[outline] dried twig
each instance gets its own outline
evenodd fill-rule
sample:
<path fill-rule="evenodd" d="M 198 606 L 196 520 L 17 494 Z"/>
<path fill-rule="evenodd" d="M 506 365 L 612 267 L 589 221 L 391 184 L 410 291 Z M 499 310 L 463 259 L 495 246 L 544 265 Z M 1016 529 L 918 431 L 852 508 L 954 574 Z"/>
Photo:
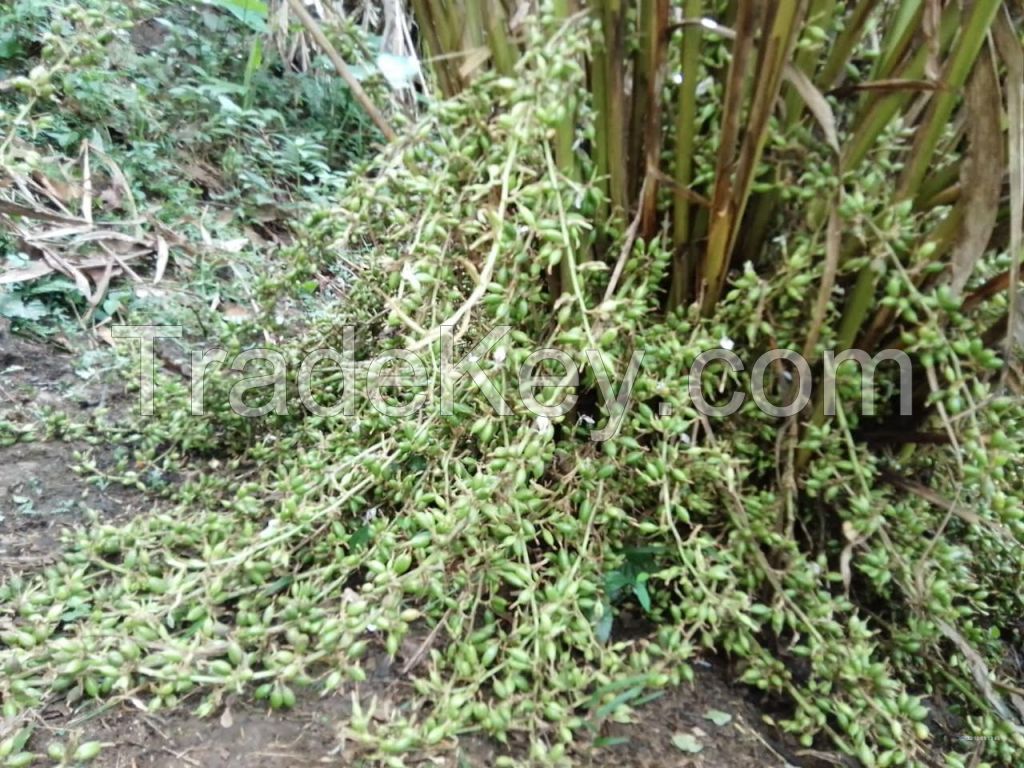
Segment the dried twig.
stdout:
<path fill-rule="evenodd" d="M 384 116 L 372 101 L 312 16 L 308 12 L 300 0 L 288 0 L 291 9 L 327 56 L 340 76 L 352 91 L 353 95 L 383 134 L 388 141 L 396 140 L 396 134 Z"/>

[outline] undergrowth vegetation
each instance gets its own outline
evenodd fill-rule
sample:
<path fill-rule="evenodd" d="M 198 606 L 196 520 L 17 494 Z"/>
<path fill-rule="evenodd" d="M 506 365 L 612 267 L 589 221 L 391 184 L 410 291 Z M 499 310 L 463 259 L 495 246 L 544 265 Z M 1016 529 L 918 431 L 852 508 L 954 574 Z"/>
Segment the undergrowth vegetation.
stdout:
<path fill-rule="evenodd" d="M 92 215 L 95 230 L 120 229 L 126 219 L 169 242 L 169 264 L 181 267 L 180 281 L 137 292 L 115 279 L 108 292 L 100 290 L 100 280 L 85 270 L 97 293 L 95 300 L 65 269 L 40 279 L 12 282 L 0 299 L 0 313 L 23 331 L 52 336 L 66 320 L 117 321 L 140 309 L 149 319 L 175 323 L 201 312 L 204 325 L 217 325 L 220 315 L 204 310 L 212 304 L 248 306 L 247 287 L 310 209 L 333 199 L 343 186 L 348 164 L 369 154 L 378 135 L 345 88 L 320 63 L 310 72 L 299 72 L 269 44 L 264 51 L 263 33 L 211 5 L 188 6 L 179 2 L 86 3 L 19 0 L 0 10 L 0 137 L 4 189 L 21 190 L 27 197 L 12 201 L 32 206 L 28 190 L 40 183 L 60 215 Z M 48 246 L 73 266 L 94 256 L 109 257 L 83 230 L 61 238 L 44 230 L 62 230 L 41 218 L 29 232 L 43 240 L 28 244 L 5 232 L 0 235 L 0 264 L 11 270 L 25 269 Z"/>
<path fill-rule="evenodd" d="M 275 337 L 290 396 L 279 410 L 265 386 L 260 417 L 238 413 L 238 382 L 266 369 L 207 375 L 204 416 L 193 416 L 186 382 L 161 376 L 154 418 L 115 435 L 134 452 L 116 474 L 142 486 L 166 475 L 170 508 L 122 525 L 99 525 L 76 535 L 62 563 L 2 585 L 5 716 L 52 698 L 131 696 L 154 710 L 188 704 L 209 715 L 238 690 L 287 708 L 304 688 L 329 693 L 366 680 L 365 659 L 404 653 L 416 696 L 386 711 L 358 701 L 341 734 L 351 755 L 393 766 L 475 731 L 527 743 L 521 763 L 570 763 L 581 744 L 599 743 L 604 719 L 625 718 L 654 691 L 688 681 L 696 654 L 717 651 L 738 661 L 742 681 L 783 701 L 777 721 L 805 747 L 840 750 L 866 766 L 1016 765 L 1023 750 L 1024 411 L 1012 373 L 1014 293 L 1020 245 L 1021 112 L 1011 105 L 992 137 L 959 104 L 970 72 L 967 96 L 1002 112 L 1001 92 L 1011 101 L 1020 35 L 1006 7 L 981 0 L 967 9 L 950 2 L 916 54 L 917 24 L 931 4 L 861 2 L 831 20 L 837 3 L 812 3 L 821 26 L 775 16 L 781 51 L 754 35 L 753 3 L 720 4 L 735 33 L 706 36 L 699 60 L 682 57 L 683 118 L 664 121 L 667 140 L 627 171 L 599 150 L 616 133 L 592 64 L 608 52 L 617 3 L 598 3 L 605 35 L 555 1 L 516 28 L 513 42 L 487 29 L 495 69 L 456 84 L 454 70 L 435 75 L 449 95 L 353 178 L 337 202 L 311 218 L 301 239 L 257 291 L 263 316 L 218 340 L 231 354 Z M 862 382 L 852 366 L 839 368 L 837 414 L 827 417 L 820 388 L 803 416 L 785 421 L 748 402 L 728 418 L 709 418 L 693 406 L 688 372 L 701 351 L 727 346 L 750 362 L 771 348 L 801 351 L 819 373 L 824 350 L 903 349 L 914 364 L 913 416 L 901 418 L 898 371 L 884 364 L 876 370 L 876 414 L 860 410 Z M 547 387 L 529 409 L 521 402 L 518 373 L 535 350 L 559 349 L 584 372 L 574 388 Z M 386 350 L 410 349 L 423 360 L 423 383 L 373 399 L 360 387 L 370 358 Z M 344 284 L 345 296 L 298 328 L 290 322 L 299 285 Z M 751 371 L 711 366 L 702 379 L 703 396 L 717 403 L 752 386 Z M 472 354 L 481 376 L 446 374 L 443 325 L 454 329 L 454 362 Z M 801 72 L 781 98 L 798 117 L 775 115 L 785 62 L 793 46 Z M 324 348 L 352 354 L 322 360 L 305 384 L 295 376 L 309 354 Z M 752 121 L 736 157 L 721 148 L 742 114 Z M 756 85 L 736 63 L 735 44 L 763 65 Z M 995 182 L 977 152 L 1006 152 Z M 961 225 L 993 213 L 982 244 Z M 780 370 L 769 377 L 775 402 L 793 395 Z M 685 24 L 664 42 L 674 52 L 697 26 Z M 546 415 L 566 395 L 579 398 L 568 416 Z M 877 86 L 838 92 L 842 73 Z"/>

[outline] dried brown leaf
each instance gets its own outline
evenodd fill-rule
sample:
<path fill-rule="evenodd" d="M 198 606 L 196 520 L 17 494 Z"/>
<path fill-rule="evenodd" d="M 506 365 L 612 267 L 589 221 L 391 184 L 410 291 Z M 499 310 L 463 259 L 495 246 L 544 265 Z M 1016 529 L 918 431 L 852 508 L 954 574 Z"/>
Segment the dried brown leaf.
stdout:
<path fill-rule="evenodd" d="M 934 80 L 941 76 L 941 44 L 939 34 L 939 27 L 941 19 L 942 7 L 942 0 L 928 0 L 925 4 L 922 19 L 922 24 L 928 52 L 925 67 L 925 72 L 928 77 Z"/>
<path fill-rule="evenodd" d="M 826 140 L 831 148 L 838 154 L 840 150 L 835 117 L 830 104 L 822 93 L 802 70 L 787 63 L 784 69 L 784 75 L 787 81 L 792 85 L 806 105 L 824 132 Z"/>
<path fill-rule="evenodd" d="M 27 242 L 52 241 L 57 241 L 69 237 L 82 235 L 94 231 L 91 224 L 82 224 L 52 229 L 32 232 L 27 232 L 24 237 Z"/>
<path fill-rule="evenodd" d="M 64 224 L 79 224 L 83 223 L 83 219 L 56 214 L 43 208 L 28 206 L 5 200 L 0 200 L 0 214 L 4 214 L 24 217 L 25 218 Z"/>
<path fill-rule="evenodd" d="M 159 283 L 165 272 L 169 258 L 169 248 L 166 240 L 162 235 L 157 235 L 155 248 L 157 257 L 155 272 L 153 279 L 154 284 Z"/>
<path fill-rule="evenodd" d="M 122 208 L 124 199 L 120 190 L 115 186 L 110 186 L 103 189 L 98 198 L 106 210 L 111 211 L 115 211 Z"/>
<path fill-rule="evenodd" d="M 229 240 L 223 240 L 212 243 L 218 250 L 224 253 L 235 254 L 240 253 L 249 243 L 247 238 L 242 237 Z"/>
<path fill-rule="evenodd" d="M 207 189 L 215 191 L 219 191 L 223 189 L 221 181 L 214 171 L 207 165 L 198 161 L 187 163 L 182 167 L 183 174 L 193 182 Z"/>
<path fill-rule="evenodd" d="M 857 83 L 847 84 L 831 90 L 830 95 L 844 96 L 859 92 L 873 92 L 885 94 L 909 91 L 934 92 L 941 87 L 939 81 L 895 78 L 889 78 Z"/>
<path fill-rule="evenodd" d="M 1013 341 L 1024 327 L 1016 286 L 1019 282 L 1021 260 L 1024 256 L 1024 48 L 1005 6 L 993 27 L 993 37 L 998 53 L 1006 68 L 1005 82 L 1008 130 L 1008 153 L 1010 181 L 1010 243 L 1011 265 L 1008 282 L 1012 287 L 1008 310 L 1008 335 Z M 1007 370 L 1012 368 L 1016 345 L 1011 341 L 1007 349 Z"/>
<path fill-rule="evenodd" d="M 465 80 L 469 79 L 491 58 L 491 49 L 485 46 L 480 46 L 465 52 L 463 61 L 459 68 L 459 75 Z"/>
<path fill-rule="evenodd" d="M 963 290 L 978 260 L 986 249 L 996 223 L 1005 164 L 1003 158 L 1003 137 L 998 118 L 1001 111 L 1001 101 L 998 82 L 992 56 L 984 55 L 979 58 L 967 83 L 965 98 L 967 149 L 960 171 L 961 204 L 964 209 L 961 229 L 953 250 L 951 288 L 957 295 Z"/>
<path fill-rule="evenodd" d="M 90 158 L 90 144 L 88 140 L 82 141 L 83 187 L 81 202 L 81 214 L 84 219 L 91 224 L 93 220 L 92 209 L 93 188 Z"/>
<path fill-rule="evenodd" d="M 109 345 L 112 348 L 116 348 L 116 342 L 109 327 L 105 325 L 94 327 L 94 333 L 98 339 Z"/>
<path fill-rule="evenodd" d="M 89 282 L 87 278 L 79 266 L 73 265 L 52 249 L 45 247 L 40 247 L 40 251 L 45 262 L 50 265 L 53 269 L 70 278 L 75 282 L 76 287 L 83 297 L 89 300 L 92 295 L 92 291 Z"/>
<path fill-rule="evenodd" d="M 52 273 L 55 270 L 49 265 L 40 261 L 23 268 L 15 268 L 7 270 L 0 275 L 0 285 L 31 281 Z"/>
<path fill-rule="evenodd" d="M 961 633 L 943 620 L 937 620 L 936 624 L 940 631 L 959 651 L 963 656 L 969 667 L 977 689 L 995 712 L 1019 734 L 1024 734 L 1024 728 L 1018 723 L 1002 698 L 996 691 L 992 682 L 993 676 L 985 660 L 964 637 Z"/>
<path fill-rule="evenodd" d="M 220 306 L 222 314 L 226 320 L 234 322 L 242 322 L 250 320 L 253 316 L 250 310 L 240 305 L 234 303 L 226 302 Z"/>
<path fill-rule="evenodd" d="M 92 311 L 101 303 L 107 292 L 114 273 L 114 265 L 112 261 L 107 263 L 106 268 L 95 278 L 96 289 L 89 298 L 90 310 L 88 314 L 91 315 Z"/>

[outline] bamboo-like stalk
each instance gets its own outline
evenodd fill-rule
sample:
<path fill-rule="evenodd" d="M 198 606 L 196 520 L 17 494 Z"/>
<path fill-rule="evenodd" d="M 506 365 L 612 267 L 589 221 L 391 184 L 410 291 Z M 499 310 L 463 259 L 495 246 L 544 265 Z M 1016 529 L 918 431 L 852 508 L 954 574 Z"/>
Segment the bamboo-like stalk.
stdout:
<path fill-rule="evenodd" d="M 825 62 L 816 80 L 818 87 L 825 91 L 835 87 L 852 55 L 855 48 L 863 36 L 868 20 L 881 0 L 859 0 L 853 11 L 849 16 L 842 31 L 831 45 Z"/>
<path fill-rule="evenodd" d="M 649 39 L 648 64 L 649 73 L 645 84 L 647 93 L 645 97 L 646 113 L 639 129 L 644 133 L 642 166 L 637 172 L 642 179 L 639 204 L 640 216 L 640 236 L 647 240 L 655 236 L 657 229 L 657 201 L 659 185 L 662 142 L 662 104 L 663 64 L 668 34 L 669 0 L 649 0 L 651 9 L 645 20 L 648 26 L 647 35 Z"/>
<path fill-rule="evenodd" d="M 735 148 L 738 139 L 748 64 L 754 45 L 754 32 L 756 20 L 755 5 L 751 0 L 740 0 L 735 24 L 736 36 L 726 84 L 725 98 L 723 103 L 721 136 L 716 161 L 715 185 L 711 203 L 708 243 L 700 271 L 703 282 L 702 312 L 706 315 L 714 308 L 723 285 L 728 265 L 728 248 L 735 217 L 732 172 L 735 159 Z"/>
<path fill-rule="evenodd" d="M 579 181 L 579 169 L 575 154 L 576 118 L 576 105 L 574 96 L 569 96 L 565 115 L 556 127 L 555 151 L 555 160 L 560 173 L 572 181 Z M 552 286 L 551 298 L 556 303 L 563 291 L 573 285 L 577 276 L 573 274 L 575 260 L 564 256 L 559 264 L 559 278 L 557 286 Z M 572 0 L 554 0 L 553 7 L 555 18 L 567 23 L 573 11 Z"/>
<path fill-rule="evenodd" d="M 819 61 L 822 43 L 816 42 L 811 42 L 800 49 L 794 57 L 791 65 L 805 73 L 812 82 L 815 78 L 815 65 Z M 784 101 L 784 118 L 786 127 L 793 126 L 804 112 L 804 101 L 796 89 L 790 86 L 786 90 Z M 809 23 L 818 24 L 830 18 L 835 12 L 836 0 L 811 0 L 805 17 Z"/>
<path fill-rule="evenodd" d="M 720 216 L 720 210 L 713 201 L 711 234 L 709 240 L 709 258 L 714 247 L 713 273 L 709 274 L 702 309 L 708 315 L 714 307 L 721 292 L 731 255 L 736 243 L 756 172 L 768 135 L 771 114 L 783 81 L 784 70 L 794 44 L 803 13 L 802 2 L 779 3 L 774 9 L 770 30 L 761 42 L 757 66 L 757 76 L 745 133 L 728 207 L 728 217 Z M 737 30 L 737 45 L 741 41 Z"/>
<path fill-rule="evenodd" d="M 915 208 L 920 209 L 928 208 L 933 206 L 937 197 L 956 184 L 960 177 L 960 162 L 953 162 L 933 173 L 922 182 L 915 199 Z"/>
<path fill-rule="evenodd" d="M 905 170 L 895 196 L 897 201 L 914 198 L 923 181 L 927 168 L 925 159 L 929 162 L 961 89 L 995 16 L 1001 0 L 979 0 L 972 9 L 970 19 L 957 43 L 945 69 L 945 79 L 948 90 L 935 95 L 916 137 L 910 160 Z M 862 326 L 872 304 L 877 276 L 869 264 L 861 270 L 854 292 L 844 311 L 839 334 L 840 349 L 849 348 Z M 949 222 L 955 220 L 951 216 L 938 228 L 938 242 L 948 246 L 952 241 Z M 959 205 L 952 216 L 958 215 Z M 862 154 L 852 160 L 858 162 Z"/>
<path fill-rule="evenodd" d="M 793 48 L 802 18 L 802 3 L 794 2 L 779 3 L 770 33 L 761 46 L 761 54 L 757 69 L 757 83 L 755 89 L 738 170 L 734 196 L 737 224 L 741 221 L 746 208 L 754 178 L 768 137 L 770 118 L 783 81 L 784 70 Z M 738 225 L 730 233 L 730 252 L 735 244 L 739 231 Z"/>
<path fill-rule="evenodd" d="M 512 75 L 518 56 L 518 50 L 510 38 L 505 11 L 500 0 L 486 0 L 486 8 L 484 24 L 495 67 L 499 73 L 506 77 Z"/>
<path fill-rule="evenodd" d="M 760 253 L 782 196 L 776 187 L 773 190 L 752 196 L 750 212 L 743 223 L 742 240 L 738 243 L 746 253 Z M 791 85 L 786 89 L 783 118 L 783 130 L 789 130 L 798 122 L 804 113 L 805 101 L 797 89 Z M 805 74 L 810 81 L 814 78 L 816 62 L 820 59 L 821 43 L 806 45 L 797 55 L 791 66 Z M 835 11 L 835 0 L 811 0 L 806 19 L 812 23 L 829 18 Z M 778 172 L 774 177 L 778 181 Z"/>
<path fill-rule="evenodd" d="M 451 0 L 445 0 L 441 2 L 431 2 L 431 15 L 444 58 L 442 64 L 447 69 L 453 95 L 459 92 L 466 86 L 459 72 L 457 58 L 452 58 L 452 54 L 456 54 L 463 50 L 462 39 L 463 22 L 461 20 L 464 14 L 460 11 L 462 3 Z M 473 2 L 478 2 L 478 0 L 467 0 Z"/>
<path fill-rule="evenodd" d="M 579 171 L 574 148 L 576 132 L 576 100 L 574 94 L 567 97 L 566 114 L 556 127 L 556 160 L 560 171 L 568 178 L 574 180 L 579 180 Z M 554 17 L 562 23 L 568 23 L 570 18 L 574 11 L 572 0 L 553 0 Z"/>
<path fill-rule="evenodd" d="M 915 134 L 915 140 L 898 187 L 897 199 L 913 198 L 927 173 L 937 146 L 970 72 L 986 39 L 1002 0 L 978 0 L 971 8 L 967 23 L 961 32 L 943 73 L 943 89 L 933 95 L 928 109 Z"/>
<path fill-rule="evenodd" d="M 658 43 L 655 37 L 656 31 L 652 29 L 655 17 L 657 0 L 640 0 L 636 34 L 637 44 L 633 59 L 632 97 L 629 119 L 627 161 L 629 165 L 629 185 L 628 193 L 631 198 L 635 197 L 644 176 L 644 163 L 645 153 L 644 144 L 646 137 L 645 122 L 651 113 L 651 99 L 650 83 L 655 73 L 655 65 L 654 60 Z"/>
<path fill-rule="evenodd" d="M 870 94 L 869 98 L 874 100 L 860 114 L 864 115 L 855 125 L 853 135 L 843 148 L 842 165 L 845 172 L 854 171 L 866 155 L 884 129 L 913 96 L 909 93 L 894 93 L 881 96 Z M 944 10 L 940 27 L 940 47 L 945 48 L 953 38 L 959 26 L 959 6 L 955 3 L 949 3 Z M 913 80 L 919 79 L 923 76 L 927 61 L 928 51 L 924 48 L 920 48 L 899 74 L 902 79 Z"/>
<path fill-rule="evenodd" d="M 464 10 L 462 30 L 462 49 L 468 51 L 484 45 L 483 32 L 483 10 L 482 3 L 478 2 L 468 2 L 463 5 Z"/>
<path fill-rule="evenodd" d="M 875 101 L 849 143 L 844 148 L 841 163 L 845 171 L 850 172 L 863 160 L 871 146 L 889 122 L 910 99 L 907 94 L 893 94 Z M 854 289 L 843 311 L 837 341 L 838 351 L 848 350 L 860 332 L 869 311 L 874 303 L 874 297 L 878 276 L 872 265 L 868 264 L 860 270 Z M 944 12 L 940 27 L 940 48 L 944 49 L 950 42 L 956 30 L 960 15 L 954 3 L 950 4 Z M 912 80 L 921 77 L 925 68 L 927 51 L 922 48 L 905 67 L 902 76 Z M 820 425 L 824 419 L 823 405 L 819 400 L 812 418 L 813 425 Z M 799 455 L 797 465 L 802 467 L 809 457 L 809 453 L 803 450 Z M 888 327 L 894 315 L 883 310 L 880 314 Z M 915 0 L 909 0 L 900 10 L 908 15 Z M 948 242 L 948 238 L 942 237 L 942 242 Z"/>
<path fill-rule="evenodd" d="M 1006 366 L 1004 373 L 1012 368 L 1017 354 L 1017 333 L 1020 323 L 1019 294 L 1016 288 L 1020 280 L 1021 264 L 1024 259 L 1024 45 L 1014 27 L 1008 9 L 1004 6 L 993 28 L 993 41 L 996 49 L 1005 66 L 1006 72 L 1004 88 L 1006 105 L 1008 142 L 1007 153 L 1009 164 L 1009 252 L 1011 259 L 1009 274 L 1009 285 L 1014 287 L 1009 292 L 1007 315 L 1007 327 L 1009 343 L 1006 349 Z"/>
<path fill-rule="evenodd" d="M 452 78 L 449 63 L 445 57 L 447 51 L 438 34 L 432 11 L 432 4 L 427 0 L 411 0 L 414 17 L 423 40 L 425 42 L 428 55 L 434 59 L 431 63 L 431 68 L 434 73 L 443 96 L 449 98 L 458 93 L 458 86 Z"/>
<path fill-rule="evenodd" d="M 871 73 L 871 79 L 876 80 L 891 77 L 898 64 L 902 60 L 920 29 L 925 0 L 903 0 L 894 10 L 890 21 L 885 27 L 885 32 L 881 46 L 881 54 L 876 61 Z"/>
<path fill-rule="evenodd" d="M 692 267 L 689 255 L 691 210 L 689 200 L 684 192 L 692 183 L 693 158 L 697 127 L 696 90 L 699 71 L 701 38 L 699 26 L 687 24 L 682 33 L 681 65 L 682 79 L 675 119 L 674 176 L 676 187 L 673 198 L 672 233 L 675 258 L 672 271 L 668 302 L 669 311 L 678 307 L 690 296 L 690 275 Z M 686 0 L 685 15 L 691 19 L 701 17 L 703 0 Z"/>
<path fill-rule="evenodd" d="M 461 37 L 462 49 L 467 52 L 485 46 L 485 40 L 484 15 L 481 1 L 475 2 L 465 2 L 463 6 L 464 12 L 464 20 Z M 487 41 L 488 48 L 490 51 L 489 41 Z"/>
<path fill-rule="evenodd" d="M 602 111 L 605 124 L 605 134 L 609 195 L 612 216 L 626 215 L 629 211 L 626 139 L 626 116 L 629 112 L 625 86 L 624 60 L 625 56 L 625 16 L 621 0 L 598 0 L 595 4 L 600 16 L 604 42 L 603 60 L 605 101 L 596 107 Z"/>
<path fill-rule="evenodd" d="M 882 131 L 911 98 L 909 94 L 897 93 L 880 97 L 868 93 L 861 101 L 862 109 L 851 139 L 844 148 L 841 158 L 841 167 L 847 172 L 853 170 L 863 159 Z M 867 264 L 860 271 L 844 308 L 837 333 L 836 348 L 840 352 L 851 348 L 858 336 L 875 302 L 876 287 L 879 275 L 873 264 Z M 905 0 L 897 10 L 897 17 L 887 36 L 887 43 L 875 72 L 877 76 L 890 76 L 900 60 L 915 31 L 913 21 L 920 18 L 920 0 Z M 956 31 L 959 14 L 955 4 L 949 4 L 940 21 L 938 48 L 943 51 L 950 44 Z M 922 46 L 901 69 L 900 76 L 909 79 L 918 79 L 924 74 L 929 51 Z M 823 395 L 818 392 L 810 421 L 813 426 L 820 426 L 825 420 Z M 798 451 L 795 460 L 796 470 L 802 469 L 810 459 L 810 451 L 805 448 Z M 831 82 L 841 69 L 841 64 L 838 60 L 831 68 L 836 72 L 823 72 L 823 84 Z M 886 328 L 891 326 L 892 315 L 885 323 Z"/>
<path fill-rule="evenodd" d="M 597 214 L 601 222 L 608 218 L 607 202 L 610 198 L 610 172 L 609 167 L 607 113 L 606 105 L 608 101 L 607 65 L 605 59 L 608 57 L 603 32 L 593 44 L 591 58 L 589 63 L 591 100 L 594 113 L 594 138 L 592 154 L 597 176 L 595 182 L 602 193 L 602 202 Z"/>

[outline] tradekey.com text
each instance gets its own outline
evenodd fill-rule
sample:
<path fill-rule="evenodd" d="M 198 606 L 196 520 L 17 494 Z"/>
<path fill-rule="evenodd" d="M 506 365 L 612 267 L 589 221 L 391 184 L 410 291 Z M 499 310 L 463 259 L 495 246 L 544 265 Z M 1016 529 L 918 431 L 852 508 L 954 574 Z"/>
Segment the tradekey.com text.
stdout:
<path fill-rule="evenodd" d="M 529 353 L 513 371 L 508 358 L 508 339 L 512 326 L 496 326 L 457 360 L 455 326 L 441 326 L 438 330 L 439 353 L 415 344 L 412 348 L 388 349 L 371 358 L 356 360 L 356 326 L 343 327 L 341 350 L 320 347 L 308 353 L 291 372 L 285 354 L 272 347 L 251 347 L 229 358 L 227 350 L 215 347 L 191 352 L 190 406 L 192 415 L 201 416 L 205 413 L 205 386 L 212 376 L 232 373 L 235 380 L 229 391 L 229 405 L 237 414 L 249 417 L 289 414 L 289 399 L 296 395 L 302 407 L 319 416 L 355 415 L 358 395 L 383 415 L 401 419 L 430 406 L 441 415 L 455 414 L 456 384 L 466 376 L 498 416 L 531 413 L 544 425 L 574 412 L 581 380 L 592 381 L 607 422 L 589 433 L 598 442 L 615 436 L 629 407 L 646 352 L 635 349 L 623 372 L 610 371 L 606 356 L 598 349 L 586 349 L 574 356 L 556 348 L 539 348 Z M 749 395 L 762 412 L 781 419 L 797 415 L 809 405 L 816 394 L 811 366 L 799 353 L 786 349 L 770 350 L 760 355 L 749 369 L 748 391 L 726 391 L 734 382 L 728 374 L 748 371 L 729 338 L 720 340 L 719 346 L 699 353 L 686 374 L 686 395 L 696 412 L 711 418 L 728 417 L 740 410 Z M 826 416 L 836 414 L 836 372 L 844 361 L 858 365 L 861 375 L 861 413 L 874 414 L 875 369 L 882 362 L 895 362 L 899 371 L 900 415 L 911 415 L 913 384 L 911 359 L 901 350 L 882 350 L 872 357 L 862 350 L 850 349 L 840 352 L 824 351 L 822 370 L 824 384 L 820 395 Z M 156 364 L 155 340 L 183 338 L 183 327 L 171 325 L 120 325 L 110 328 L 114 339 L 139 342 L 141 415 L 153 415 Z M 326 403 L 314 393 L 314 384 L 327 378 L 343 385 L 335 402 Z M 767 393 L 771 380 L 784 382 L 784 392 Z M 660 405 L 660 416 L 671 416 L 671 403 Z M 499 386 L 515 394 L 511 404 Z M 507 387 L 512 374 L 514 387 Z"/>

